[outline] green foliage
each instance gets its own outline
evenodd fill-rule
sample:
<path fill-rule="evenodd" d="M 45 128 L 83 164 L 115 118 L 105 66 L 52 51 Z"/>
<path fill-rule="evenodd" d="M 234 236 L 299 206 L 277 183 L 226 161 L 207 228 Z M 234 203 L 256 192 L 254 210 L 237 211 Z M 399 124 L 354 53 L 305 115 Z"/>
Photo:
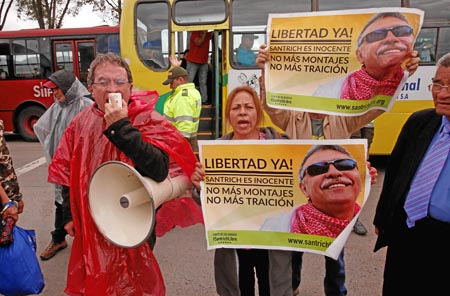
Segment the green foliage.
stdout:
<path fill-rule="evenodd" d="M 28 20 L 36 20 L 38 23 L 40 28 L 44 29 L 57 28 L 61 28 L 63 23 L 64 17 L 67 15 L 71 15 L 76 16 L 78 13 L 83 1 L 59 0 L 17 0 L 17 10 L 19 19 Z"/>
<path fill-rule="evenodd" d="M 108 23 L 113 22 L 113 23 L 118 25 L 120 22 L 120 18 L 122 11 L 122 5 L 123 1 L 121 0 L 89 0 L 89 2 L 93 4 L 93 10 L 99 13 L 99 15 L 102 19 L 104 21 Z"/>

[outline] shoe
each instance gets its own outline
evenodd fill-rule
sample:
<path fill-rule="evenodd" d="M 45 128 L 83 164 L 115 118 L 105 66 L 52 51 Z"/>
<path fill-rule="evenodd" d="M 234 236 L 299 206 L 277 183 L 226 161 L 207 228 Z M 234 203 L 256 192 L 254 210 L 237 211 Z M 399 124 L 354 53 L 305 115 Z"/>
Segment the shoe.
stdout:
<path fill-rule="evenodd" d="M 55 256 L 57 252 L 66 248 L 67 247 L 67 243 L 65 240 L 59 243 L 56 243 L 52 241 L 40 255 L 41 260 L 48 260 Z"/>
<path fill-rule="evenodd" d="M 359 235 L 365 235 L 367 232 L 367 230 L 363 224 L 358 220 L 357 220 L 353 227 L 353 232 Z"/>

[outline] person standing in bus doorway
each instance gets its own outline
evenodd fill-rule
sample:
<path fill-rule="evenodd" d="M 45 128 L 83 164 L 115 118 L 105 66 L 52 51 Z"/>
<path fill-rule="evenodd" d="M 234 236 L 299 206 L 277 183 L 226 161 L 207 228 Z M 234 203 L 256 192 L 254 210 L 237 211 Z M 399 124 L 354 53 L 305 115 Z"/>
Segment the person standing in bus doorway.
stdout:
<path fill-rule="evenodd" d="M 445 295 L 449 293 L 447 269 L 450 263 L 449 243 L 448 238 L 450 231 L 450 192 L 449 188 L 450 168 L 450 52 L 438 60 L 435 74 L 429 87 L 434 101 L 434 108 L 418 111 L 412 114 L 404 125 L 390 157 L 390 161 L 386 169 L 383 186 L 376 209 L 374 219 L 375 231 L 378 235 L 374 251 L 387 247 L 384 271 L 383 296 L 398 295 L 400 290 L 402 295 Z"/>
<path fill-rule="evenodd" d="M 186 69 L 189 74 L 189 81 L 193 82 L 197 74 L 198 76 L 199 86 L 203 104 L 208 104 L 208 94 L 207 83 L 209 67 L 209 54 L 210 42 L 213 35 L 213 31 L 209 32 L 205 30 L 203 31 L 195 31 L 191 33 L 190 40 L 189 54 L 186 56 L 187 65 Z"/>
<path fill-rule="evenodd" d="M 33 127 L 35 133 L 44 150 L 47 162 L 50 163 L 56 149 L 63 133 L 73 118 L 80 112 L 91 105 L 94 102 L 89 97 L 90 93 L 86 88 L 71 71 L 65 70 L 58 70 L 51 75 L 43 86 L 53 91 L 54 102 L 39 119 Z M 52 240 L 40 255 L 41 260 L 48 260 L 67 247 L 66 235 L 67 235 L 63 222 L 62 205 L 63 200 L 62 195 L 62 185 L 53 185 L 55 196 L 55 209 L 54 230 L 51 232 Z"/>
<path fill-rule="evenodd" d="M 195 87 L 194 83 L 189 82 L 188 72 L 183 67 L 175 67 L 168 71 L 168 78 L 163 83 L 163 85 L 169 85 L 172 90 L 171 94 L 164 103 L 164 115 L 168 121 L 174 125 L 189 142 L 194 152 L 198 154 L 198 145 L 197 134 L 199 123 L 199 119 L 202 107 L 202 99 L 200 93 Z"/>
<path fill-rule="evenodd" d="M 70 123 L 64 132 L 49 167 L 49 182 L 62 185 L 64 227 L 73 240 L 68 268 L 66 293 L 70 295 L 147 295 L 164 296 L 166 291 L 159 267 L 148 242 L 132 248 L 123 248 L 111 243 L 96 226 L 89 207 L 88 191 L 91 178 L 100 165 L 109 161 L 120 161 L 132 166 L 143 176 L 148 177 L 157 182 L 165 180 L 169 173 L 169 165 L 176 164 L 188 177 L 193 173 L 197 160 L 188 143 L 176 129 L 150 105 L 139 99 L 137 95 L 132 94 L 133 78 L 128 64 L 124 59 L 113 53 L 98 54 L 90 65 L 87 83 L 95 103 L 78 114 Z M 172 214 L 172 221 L 161 221 L 170 225 L 174 222 L 184 222 L 185 217 L 189 216 L 189 223 L 198 216 L 190 211 L 184 215 Z M 121 106 L 109 98 L 111 93 L 120 94 L 122 101 Z M 160 210 L 166 209 L 163 203 Z M 111 183 L 119 181 L 111 179 Z M 175 198 L 174 203 L 180 202 Z"/>
<path fill-rule="evenodd" d="M 221 296 L 255 296 L 255 271 L 258 282 L 259 296 L 267 296 L 271 295 L 268 276 L 269 272 L 268 251 L 261 249 L 238 249 L 220 248 L 215 250 L 214 259 L 214 273 L 216 288 L 216 292 Z M 286 134 L 281 134 L 272 127 L 262 127 L 264 116 L 262 108 L 257 94 L 253 88 L 246 85 L 234 88 L 228 96 L 227 104 L 225 108 L 225 116 L 226 120 L 231 126 L 233 131 L 220 138 L 222 140 L 242 140 L 253 139 L 257 140 L 282 139 L 287 139 Z M 191 175 L 191 180 L 194 186 L 194 198 L 199 199 L 200 182 L 203 181 L 205 176 L 202 163 L 197 162 L 195 172 Z"/>
<path fill-rule="evenodd" d="M 258 39 L 258 36 L 251 34 L 243 34 L 241 38 L 241 43 L 237 49 L 236 54 L 237 62 L 239 65 L 246 66 L 256 66 L 256 55 L 252 49 L 254 42 L 255 39 Z"/>
<path fill-rule="evenodd" d="M 349 139 L 352 133 L 360 129 L 380 115 L 385 112 L 382 110 L 370 110 L 364 114 L 357 116 L 339 116 L 279 109 L 268 106 L 266 101 L 264 64 L 268 61 L 269 53 L 265 45 L 261 45 L 257 59 L 257 63 L 261 69 L 260 86 L 262 105 L 274 124 L 286 132 L 289 137 L 293 139 Z M 302 264 L 301 253 L 297 251 L 296 266 L 292 267 L 292 257 L 291 252 L 279 250 L 269 250 L 269 257 L 271 266 L 271 292 L 277 296 L 291 296 L 293 289 L 296 296 L 299 292 L 300 278 L 300 274 L 295 272 L 288 275 L 280 271 L 296 269 L 300 269 Z M 345 275 L 344 248 L 337 261 L 325 256 L 326 273 L 324 281 L 325 294 L 328 296 L 333 295 L 347 295 L 347 289 L 345 285 Z M 420 59 L 417 56 L 418 52 L 414 51 L 410 55 L 411 60 L 406 65 L 410 76 L 417 70 Z M 293 279 L 294 275 L 298 275 L 298 280 Z"/>

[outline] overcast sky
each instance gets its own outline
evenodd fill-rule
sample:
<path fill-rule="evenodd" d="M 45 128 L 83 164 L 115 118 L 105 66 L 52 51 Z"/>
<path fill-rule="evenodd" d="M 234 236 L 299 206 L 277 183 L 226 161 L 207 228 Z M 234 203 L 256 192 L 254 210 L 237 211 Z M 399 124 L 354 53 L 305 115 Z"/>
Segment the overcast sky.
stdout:
<path fill-rule="evenodd" d="M 84 6 L 81 10 L 79 15 L 75 18 L 66 16 L 64 21 L 63 28 L 83 27 L 87 27 L 101 25 L 107 24 L 104 22 L 92 12 L 92 8 L 89 6 Z M 10 30 L 24 29 L 33 28 L 38 28 L 38 24 L 37 21 L 32 22 L 30 21 L 23 21 L 18 19 L 16 10 L 12 7 L 8 15 L 3 31 Z"/>

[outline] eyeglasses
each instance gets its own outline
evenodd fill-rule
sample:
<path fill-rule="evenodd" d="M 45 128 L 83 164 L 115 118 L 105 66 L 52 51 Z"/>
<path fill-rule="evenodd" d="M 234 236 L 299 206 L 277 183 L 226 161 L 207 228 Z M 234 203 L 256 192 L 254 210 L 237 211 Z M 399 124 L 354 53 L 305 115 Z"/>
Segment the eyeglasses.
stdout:
<path fill-rule="evenodd" d="M 114 85 L 120 88 L 127 86 L 130 82 L 128 80 L 122 79 L 110 80 L 106 79 L 102 79 L 97 82 L 93 82 L 92 85 L 97 85 L 102 88 L 106 88 L 111 85 Z"/>
<path fill-rule="evenodd" d="M 333 160 L 324 162 L 320 162 L 314 163 L 303 169 L 300 174 L 300 179 L 303 180 L 306 171 L 310 176 L 316 176 L 327 173 L 329 169 L 330 164 L 334 164 L 333 165 L 337 170 L 342 171 L 348 171 L 353 169 L 357 167 L 357 164 L 355 160 L 351 159 L 336 159 L 338 160 Z"/>
<path fill-rule="evenodd" d="M 388 32 L 392 32 L 392 34 L 396 37 L 404 37 L 409 36 L 413 33 L 413 29 L 409 26 L 407 25 L 404 25 L 400 26 L 395 26 L 387 28 L 379 29 L 378 29 L 366 34 L 360 41 L 358 44 L 359 47 L 365 40 L 367 43 L 371 43 L 385 39 L 388 33 Z"/>
<path fill-rule="evenodd" d="M 429 91 L 436 92 L 440 92 L 443 88 L 447 88 L 447 92 L 448 90 L 450 93 L 450 85 L 445 85 L 435 82 L 436 83 L 432 83 L 428 85 Z"/>

